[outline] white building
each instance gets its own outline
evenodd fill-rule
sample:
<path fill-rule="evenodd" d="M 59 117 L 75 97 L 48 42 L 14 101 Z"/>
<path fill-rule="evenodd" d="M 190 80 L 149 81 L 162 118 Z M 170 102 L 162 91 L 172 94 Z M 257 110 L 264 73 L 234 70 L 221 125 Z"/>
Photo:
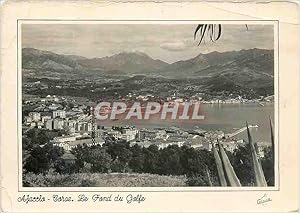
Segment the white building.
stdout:
<path fill-rule="evenodd" d="M 107 134 L 107 135 L 116 139 L 118 139 L 122 138 L 121 132 L 114 130 L 110 130 L 112 131 L 108 131 Z"/>
<path fill-rule="evenodd" d="M 175 141 L 177 142 L 173 141 L 164 141 L 166 142 L 161 142 L 153 143 L 158 146 L 159 149 L 163 149 L 166 148 L 171 145 L 177 145 L 179 147 L 183 146 L 185 142 L 183 141 Z"/>
<path fill-rule="evenodd" d="M 78 126 L 77 127 L 77 131 L 92 131 L 92 123 L 88 122 L 80 122 Z"/>
<path fill-rule="evenodd" d="M 41 99 L 42 102 L 58 102 L 59 99 L 54 95 L 53 96 L 49 95 L 47 95 L 46 98 Z"/>
<path fill-rule="evenodd" d="M 75 125 L 75 130 L 77 131 L 81 131 L 82 129 L 82 123 L 81 122 L 77 122 Z"/>
<path fill-rule="evenodd" d="M 138 133 L 138 129 L 134 128 L 125 128 L 127 129 L 123 129 L 122 132 L 122 136 L 121 136 L 123 140 L 130 141 L 135 139 Z"/>
<path fill-rule="evenodd" d="M 65 122 L 66 127 L 67 126 L 75 129 L 76 125 L 76 121 L 74 120 L 69 120 Z"/>
<path fill-rule="evenodd" d="M 92 131 L 92 123 L 87 123 L 85 127 L 85 131 Z"/>
<path fill-rule="evenodd" d="M 95 143 L 93 143 L 92 139 L 85 139 L 69 141 L 59 142 L 54 142 L 54 144 L 52 145 L 62 147 L 64 150 L 69 151 L 73 148 L 77 147 L 76 146 L 85 144 L 89 147 L 95 145 L 99 145 L 101 146 L 106 142 L 102 139 L 104 138 L 95 138 Z"/>
<path fill-rule="evenodd" d="M 53 118 L 59 117 L 62 118 L 66 118 L 66 112 L 63 110 L 57 110 L 53 111 Z"/>
<path fill-rule="evenodd" d="M 234 150 L 238 148 L 238 143 L 235 141 L 231 141 L 229 142 L 224 142 L 220 143 L 223 145 L 223 148 L 232 153 L 234 152 Z"/>
<path fill-rule="evenodd" d="M 131 136 L 133 135 L 123 134 L 121 135 L 123 136 L 121 136 L 123 140 L 127 141 L 131 141 L 135 139 L 136 138 Z"/>
<path fill-rule="evenodd" d="M 30 127 L 35 127 L 36 125 L 36 123 L 35 122 L 31 122 L 30 125 Z"/>
<path fill-rule="evenodd" d="M 51 110 L 55 110 L 59 108 L 59 105 L 55 104 L 52 103 L 50 106 L 47 107 Z"/>
<path fill-rule="evenodd" d="M 25 116 L 24 118 L 24 122 L 26 125 L 30 125 L 31 121 L 32 123 L 32 118 L 29 116 Z"/>
<path fill-rule="evenodd" d="M 64 127 L 64 120 L 62 119 L 54 119 L 53 125 L 53 129 L 58 130 L 59 129 L 63 129 Z"/>
<path fill-rule="evenodd" d="M 51 116 L 43 116 L 42 115 L 41 120 L 44 124 L 46 121 L 51 119 Z"/>
<path fill-rule="evenodd" d="M 192 143 L 190 146 L 195 149 L 202 149 L 203 148 L 203 144 L 199 143 Z"/>
<path fill-rule="evenodd" d="M 32 120 L 33 121 L 39 121 L 41 118 L 41 116 L 39 112 L 31 112 L 30 111 L 29 116 Z"/>
<path fill-rule="evenodd" d="M 48 119 L 50 120 L 45 120 L 47 121 L 43 124 L 45 124 L 45 128 L 49 130 L 52 130 L 53 128 L 53 119 Z"/>
<path fill-rule="evenodd" d="M 77 140 L 76 139 L 76 137 L 74 136 L 70 136 L 69 135 L 65 136 L 55 137 L 52 141 L 52 142 L 57 143 L 63 143 L 73 141 Z"/>
<path fill-rule="evenodd" d="M 100 137 L 104 136 L 105 130 L 101 129 L 99 129 L 95 128 L 95 137 Z"/>

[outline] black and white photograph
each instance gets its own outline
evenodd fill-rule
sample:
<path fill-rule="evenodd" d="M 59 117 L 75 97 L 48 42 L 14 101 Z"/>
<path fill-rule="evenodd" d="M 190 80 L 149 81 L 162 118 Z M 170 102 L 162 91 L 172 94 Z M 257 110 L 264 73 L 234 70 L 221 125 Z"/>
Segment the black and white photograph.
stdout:
<path fill-rule="evenodd" d="M 19 52 L 21 67 L 20 79 L 21 111 L 19 128 L 21 133 L 19 145 L 22 168 L 19 172 L 23 187 L 176 187 L 261 187 L 274 187 L 278 186 L 276 170 L 278 166 L 276 150 L 278 143 L 277 132 L 275 63 L 277 43 L 275 37 L 274 22 L 250 23 L 244 21 L 234 22 L 166 22 L 92 22 L 39 22 L 23 22 L 20 28 Z"/>

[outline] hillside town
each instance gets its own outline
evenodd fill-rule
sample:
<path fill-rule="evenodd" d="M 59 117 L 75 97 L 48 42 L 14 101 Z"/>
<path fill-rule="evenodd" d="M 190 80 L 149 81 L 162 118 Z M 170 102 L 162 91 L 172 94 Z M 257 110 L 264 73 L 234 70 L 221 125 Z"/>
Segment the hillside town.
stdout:
<path fill-rule="evenodd" d="M 274 95 L 257 95 L 254 97 L 249 96 L 248 92 L 252 93 L 251 89 L 245 91 L 241 89 L 236 91 L 226 92 L 222 91 L 216 92 L 203 92 L 200 86 L 196 86 L 197 82 L 188 83 L 183 80 L 177 82 L 176 88 L 165 91 L 167 87 L 174 87 L 174 82 L 165 79 L 157 85 L 151 81 L 147 83 L 147 78 L 141 80 L 132 79 L 134 84 L 112 78 L 111 76 L 106 76 L 104 79 L 104 77 L 67 80 L 59 79 L 46 79 L 29 78 L 27 77 L 23 83 L 23 89 L 24 93 L 34 95 L 42 95 L 46 96 L 50 93 L 54 94 L 58 94 L 62 93 L 74 98 L 80 98 L 88 100 L 97 100 L 103 96 L 108 99 L 117 99 L 125 101 L 132 101 L 136 100 L 143 101 L 173 101 L 177 102 L 192 101 L 200 101 L 204 104 L 216 104 L 257 103 L 270 103 L 274 102 Z M 44 103 L 50 100 L 52 96 L 51 97 L 45 98 L 41 98 L 41 103 Z M 53 106 L 48 109 L 55 108 L 55 106 Z M 143 88 L 139 88 L 142 84 Z M 186 85 L 188 84 L 195 84 L 193 85 Z"/>
<path fill-rule="evenodd" d="M 63 131 L 62 135 L 54 137 L 50 142 L 55 146 L 61 147 L 66 151 L 70 151 L 78 145 L 85 145 L 89 146 L 98 145 L 102 146 L 107 141 L 113 142 L 114 141 L 123 140 L 130 143 L 130 146 L 138 145 L 146 148 L 152 145 L 156 145 L 160 150 L 171 145 L 176 145 L 180 147 L 184 145 L 197 149 L 205 149 L 210 151 L 212 147 L 212 143 L 218 139 L 223 146 L 227 151 L 232 152 L 239 146 L 244 144 L 245 140 L 239 140 L 234 138 L 234 133 L 225 134 L 222 130 L 208 131 L 199 128 L 184 130 L 177 127 L 157 128 L 150 129 L 148 128 L 139 128 L 127 125 L 123 126 L 104 126 L 94 121 L 89 105 L 81 104 L 75 104 L 74 97 L 58 97 L 54 95 L 47 95 L 46 97 L 40 98 L 29 98 L 23 102 L 23 108 L 31 109 L 23 116 L 23 131 L 25 132 L 33 128 L 42 129 L 48 131 Z M 259 147 L 259 152 L 262 157 L 264 148 L 269 145 L 261 143 Z M 242 128 L 240 132 L 246 130 Z M 249 126 L 254 128 L 258 126 Z"/>
<path fill-rule="evenodd" d="M 238 24 L 176 24 L 128 24 L 116 25 L 95 23 L 91 27 L 82 24 L 59 27 L 52 25 L 22 24 L 21 61 L 19 68 L 22 72 L 18 79 L 23 82 L 18 87 L 18 133 L 22 132 L 18 147 L 22 154 L 22 187 L 194 187 L 202 186 L 263 187 L 276 185 L 275 170 L 278 123 L 276 96 L 278 87 L 273 87 L 276 79 L 274 56 L 274 27 L 268 24 L 261 26 L 246 23 Z M 225 38 L 224 43 L 200 48 L 201 42 L 215 42 Z M 236 38 L 246 38 L 251 37 L 251 45 L 244 39 L 237 43 Z"/>

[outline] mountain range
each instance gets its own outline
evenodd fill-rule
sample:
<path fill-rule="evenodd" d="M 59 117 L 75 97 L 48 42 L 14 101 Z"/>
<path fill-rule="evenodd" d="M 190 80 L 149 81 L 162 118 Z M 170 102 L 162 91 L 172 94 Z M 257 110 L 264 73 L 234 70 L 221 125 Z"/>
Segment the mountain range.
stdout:
<path fill-rule="evenodd" d="M 209 77 L 217 75 L 239 78 L 255 79 L 266 78 L 273 79 L 274 73 L 274 50 L 253 49 L 225 52 L 213 52 L 206 54 L 200 54 L 193 58 L 176 62 L 170 64 L 158 59 L 154 59 L 142 52 L 124 52 L 110 56 L 99 58 L 90 58 L 74 55 L 67 55 L 57 54 L 49 51 L 45 51 L 31 48 L 22 48 L 22 69 L 38 73 L 42 76 L 43 72 L 47 78 L 47 74 L 68 75 L 74 76 L 78 75 L 100 75 L 104 74 L 119 75 L 130 75 L 134 74 L 153 75 L 158 75 L 171 78 L 204 77 Z"/>

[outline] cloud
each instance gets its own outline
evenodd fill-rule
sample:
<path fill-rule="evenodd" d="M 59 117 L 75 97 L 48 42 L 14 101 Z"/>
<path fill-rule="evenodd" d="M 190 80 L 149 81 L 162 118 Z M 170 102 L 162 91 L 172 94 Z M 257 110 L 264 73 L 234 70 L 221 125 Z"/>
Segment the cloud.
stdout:
<path fill-rule="evenodd" d="M 89 58 L 102 57 L 136 49 L 145 53 L 156 59 L 160 59 L 169 63 L 194 57 L 200 53 L 205 53 L 215 51 L 221 52 L 244 49 L 257 48 L 272 49 L 274 45 L 273 28 L 271 25 L 248 25 L 248 31 L 244 24 L 236 25 L 224 24 L 221 38 L 216 43 L 208 42 L 203 43 L 197 47 L 199 40 L 194 40 L 193 34 L 197 24 L 115 24 L 22 24 L 22 47 L 29 47 L 56 52 L 56 53 L 80 55 Z"/>
<path fill-rule="evenodd" d="M 168 43 L 164 43 L 160 45 L 160 48 L 170 51 L 183 51 L 187 49 L 185 48 L 189 47 L 183 42 L 172 42 Z"/>

